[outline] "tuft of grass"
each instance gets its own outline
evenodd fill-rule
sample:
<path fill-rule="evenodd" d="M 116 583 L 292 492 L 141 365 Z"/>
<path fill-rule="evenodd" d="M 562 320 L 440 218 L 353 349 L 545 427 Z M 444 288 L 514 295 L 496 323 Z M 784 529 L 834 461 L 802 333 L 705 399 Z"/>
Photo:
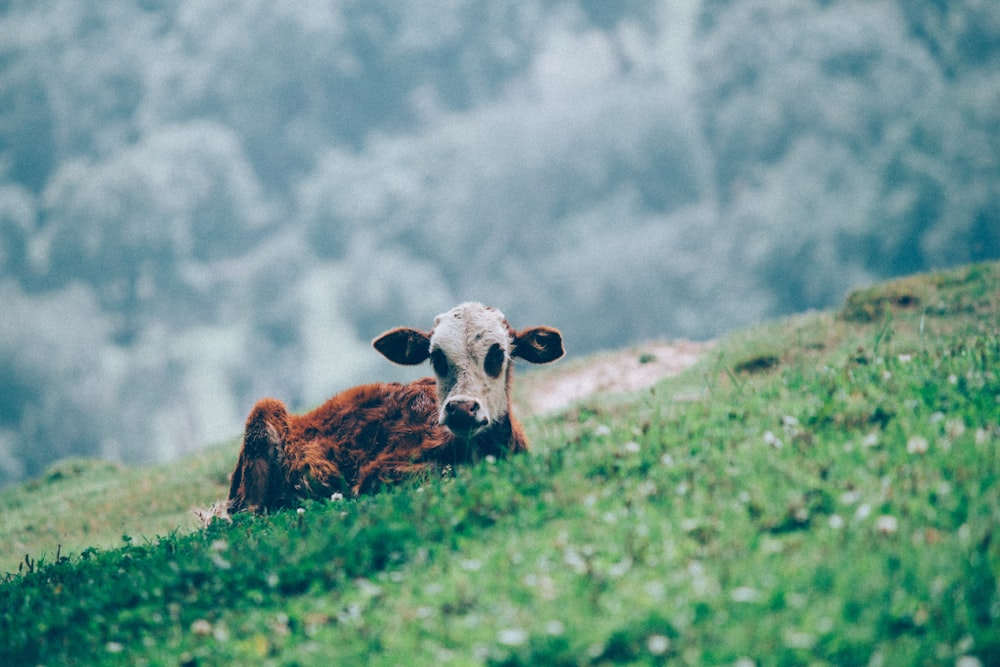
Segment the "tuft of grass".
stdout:
<path fill-rule="evenodd" d="M 871 321 L 827 312 L 794 317 L 731 336 L 689 373 L 627 398 L 592 397 L 562 414 L 530 421 L 533 454 L 461 469 L 451 477 L 420 479 L 370 498 L 314 503 L 263 517 L 241 516 L 199 531 L 171 530 L 150 539 L 119 537 L 116 545 L 56 556 L 0 583 L 0 638 L 5 664 L 322 664 L 417 665 L 796 664 L 1000 664 L 1000 445 L 1000 266 L 993 263 L 891 283 L 848 298 L 851 312 L 872 307 Z M 737 364 L 766 352 L 780 361 L 765 373 L 737 372 Z M 71 480 L 60 479 L 20 492 L 40 500 Z M 905 292 L 919 295 L 919 305 L 902 305 L 882 297 Z M 203 469 L 210 479 L 226 469 L 220 458 Z M 166 481 L 148 496 L 166 504 Z"/>

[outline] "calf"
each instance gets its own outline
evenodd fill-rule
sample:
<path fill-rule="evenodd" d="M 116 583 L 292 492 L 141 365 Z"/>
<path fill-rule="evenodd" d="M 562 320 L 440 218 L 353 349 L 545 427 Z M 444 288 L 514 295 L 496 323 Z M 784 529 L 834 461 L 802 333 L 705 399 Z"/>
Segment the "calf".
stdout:
<path fill-rule="evenodd" d="M 561 334 L 553 328 L 539 327 L 515 331 L 500 311 L 477 303 L 465 303 L 437 317 L 430 333 L 402 327 L 384 333 L 373 342 L 375 349 L 395 363 L 413 366 L 429 359 L 435 376 L 408 383 L 373 383 L 346 390 L 306 415 L 290 415 L 282 402 L 268 397 L 259 401 L 248 415 L 242 449 L 232 479 L 227 510 L 261 512 L 289 505 L 299 498 L 324 498 L 336 493 L 362 494 L 426 470 L 524 451 L 528 446 L 523 429 L 511 413 L 512 358 L 520 358 L 532 363 L 550 363 L 563 355 Z"/>

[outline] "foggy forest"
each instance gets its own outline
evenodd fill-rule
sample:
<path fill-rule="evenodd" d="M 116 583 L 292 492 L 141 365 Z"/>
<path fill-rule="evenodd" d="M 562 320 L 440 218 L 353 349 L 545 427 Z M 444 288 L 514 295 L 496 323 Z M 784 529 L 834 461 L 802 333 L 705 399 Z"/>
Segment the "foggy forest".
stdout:
<path fill-rule="evenodd" d="M 270 394 L 304 410 L 352 383 L 409 377 L 370 349 L 371 338 L 394 326 L 430 327 L 434 315 L 468 299 L 495 305 L 517 326 L 559 326 L 571 356 L 658 338 L 706 339 L 782 314 L 836 306 L 850 289 L 892 276 L 1000 257 L 1000 4 L 992 0 L 778 0 L 548 1 L 304 0 L 80 2 L 76 0 L 8 0 L 0 12 L 0 486 L 31 477 L 62 456 L 93 456 L 131 463 L 166 460 L 239 435 L 253 401 Z"/>

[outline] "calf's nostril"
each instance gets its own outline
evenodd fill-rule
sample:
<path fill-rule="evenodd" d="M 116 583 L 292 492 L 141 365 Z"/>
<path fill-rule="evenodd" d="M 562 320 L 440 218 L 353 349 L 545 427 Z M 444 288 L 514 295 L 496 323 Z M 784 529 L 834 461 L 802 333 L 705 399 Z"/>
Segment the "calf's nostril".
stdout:
<path fill-rule="evenodd" d="M 450 414 L 462 414 L 471 417 L 475 416 L 479 409 L 479 405 L 476 401 L 468 400 L 463 400 L 459 401 L 451 401 L 446 406 L 446 411 Z"/>

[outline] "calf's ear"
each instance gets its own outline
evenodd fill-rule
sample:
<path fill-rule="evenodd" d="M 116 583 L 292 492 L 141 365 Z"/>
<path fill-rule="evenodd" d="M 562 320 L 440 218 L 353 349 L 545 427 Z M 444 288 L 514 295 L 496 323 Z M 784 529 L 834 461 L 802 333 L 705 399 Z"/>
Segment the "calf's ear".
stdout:
<path fill-rule="evenodd" d="M 414 365 L 422 363 L 429 357 L 430 339 L 429 334 L 408 328 L 397 328 L 384 333 L 373 341 L 374 348 L 389 360 L 402 365 Z"/>
<path fill-rule="evenodd" d="M 547 363 L 561 358 L 564 354 L 561 334 L 558 330 L 548 327 L 536 327 L 521 330 L 515 333 L 512 355 L 533 363 Z"/>

